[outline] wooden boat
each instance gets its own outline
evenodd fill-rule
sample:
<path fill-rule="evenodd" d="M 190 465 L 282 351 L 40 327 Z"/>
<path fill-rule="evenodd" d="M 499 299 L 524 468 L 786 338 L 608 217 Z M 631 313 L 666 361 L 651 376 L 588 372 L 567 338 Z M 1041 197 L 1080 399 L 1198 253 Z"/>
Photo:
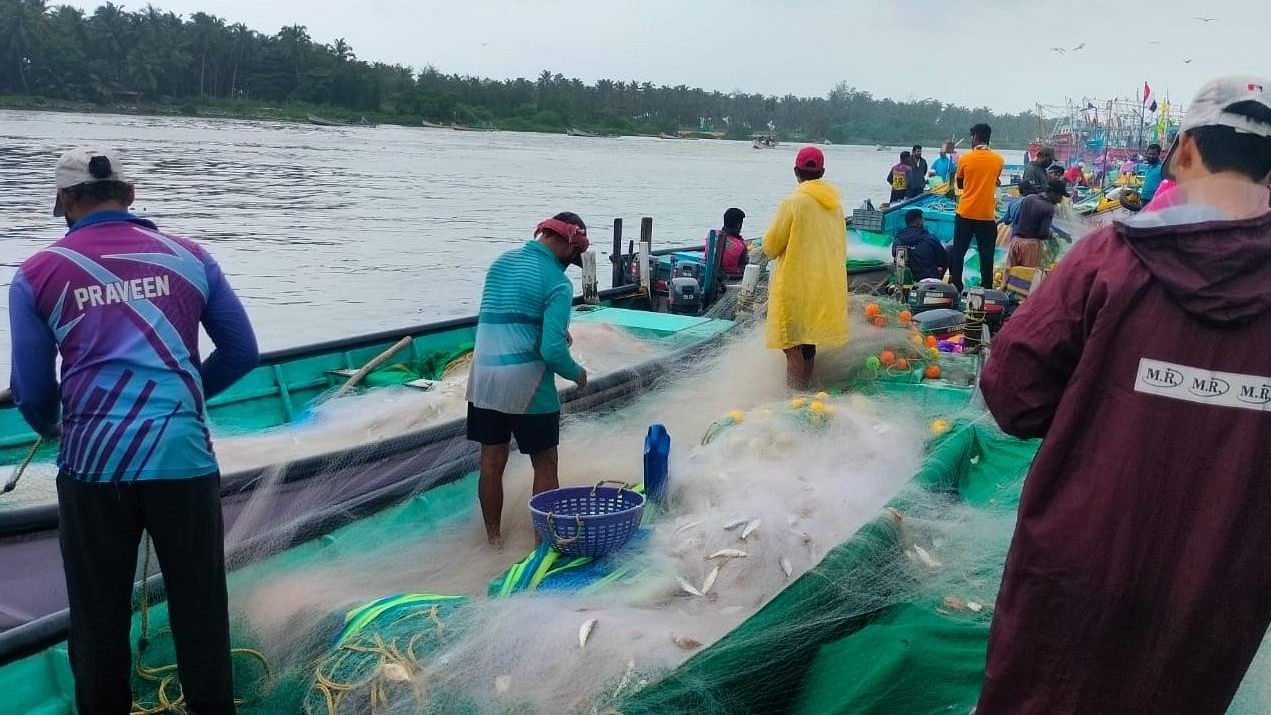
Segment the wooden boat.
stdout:
<path fill-rule="evenodd" d="M 567 128 L 566 133 L 568 136 L 589 138 L 600 138 L 602 135 L 588 131 L 574 128 Z"/>
<path fill-rule="evenodd" d="M 336 127 L 364 127 L 373 128 L 378 126 L 378 124 L 370 121 L 363 117 L 356 122 L 347 122 L 320 117 L 313 115 L 308 115 L 307 119 L 311 124 L 319 126 Z"/>
<path fill-rule="evenodd" d="M 450 126 L 452 130 L 468 132 L 493 132 L 497 131 L 497 128 L 484 126 L 475 126 L 477 127 L 460 125 L 456 123 L 452 123 Z"/>
<path fill-rule="evenodd" d="M 663 132 L 658 135 L 658 138 L 665 139 L 682 139 L 683 137 L 676 135 Z"/>
<path fill-rule="evenodd" d="M 415 428 L 400 434 L 289 461 L 225 473 L 222 477 L 222 503 L 228 532 L 239 519 L 254 489 L 263 483 L 273 483 L 279 491 L 268 522 L 239 527 L 241 546 L 231 560 L 253 551 L 252 545 L 272 539 L 270 530 L 284 524 L 345 518 L 337 515 L 461 476 L 471 468 L 476 453 L 465 437 L 462 418 Z M 215 434 L 261 434 L 268 430 L 286 430 L 357 369 L 409 335 L 411 346 L 366 377 L 367 391 L 391 387 L 425 390 L 452 364 L 471 352 L 475 334 L 475 316 L 265 354 L 259 367 L 226 392 L 209 401 L 208 414 Z M 0 664 L 64 636 L 66 600 L 57 545 L 57 507 L 52 503 L 6 509 L 0 500 L 0 562 L 6 565 L 6 576 L 0 589 Z M 570 387 L 561 393 L 565 411 L 584 410 L 626 398 L 664 372 L 666 361 L 702 350 L 732 326 L 731 321 L 647 312 L 637 289 L 626 287 L 600 292 L 600 306 L 576 304 L 575 323 L 597 323 L 633 333 L 672 352 L 672 357 L 594 377 L 583 394 Z M 21 461 L 36 440 L 7 395 L 0 403 L 0 461 L 11 466 Z M 56 456 L 51 444 L 41 449 L 35 460 L 47 463 Z"/>
<path fill-rule="evenodd" d="M 646 687 L 625 691 L 619 706 L 624 714 L 691 711 L 694 704 L 734 702 L 741 696 L 759 712 L 790 711 L 790 702 L 851 694 L 862 699 L 873 693 L 873 702 L 886 701 L 887 683 L 871 681 L 867 693 L 852 679 L 829 683 L 824 673 L 827 664 L 835 664 L 835 644 L 854 644 L 876 627 L 885 629 L 894 613 L 866 600 L 885 579 L 913 579 L 905 561 L 916 536 L 910 531 L 938 514 L 920 509 L 913 525 L 906 529 L 915 489 L 943 495 L 949 509 L 993 506 L 997 497 L 1011 498 L 1031 459 L 1037 443 L 1007 439 L 983 424 L 982 414 L 970 414 L 943 438 L 935 441 L 926 466 L 914 476 L 912 488 L 891 501 L 888 509 L 827 555 L 821 562 L 777 594 L 774 600 L 707 649 L 669 673 L 657 673 Z M 358 549 L 357 533 L 412 537 L 421 529 L 435 528 L 441 517 L 419 509 L 385 509 L 391 498 L 371 507 L 358 506 L 342 521 L 323 520 L 308 527 L 282 551 L 264 558 L 256 567 L 230 572 L 231 587 L 263 578 L 277 568 L 303 573 L 306 564 L 320 565 L 328 554 Z M 70 714 L 73 692 L 64 643 L 52 632 L 44 642 L 25 651 L 0 654 L 0 705 L 5 711 L 53 715 Z M 947 415 L 968 409 L 973 391 L 968 387 L 936 382 L 911 381 L 902 375 L 874 385 L 855 383 L 848 388 L 864 394 L 879 394 Z M 906 641 L 894 646 L 865 646 L 867 654 L 899 665 L 885 669 L 891 679 L 906 671 L 906 663 L 919 659 L 929 667 L 950 667 L 946 649 L 934 647 L 924 656 L 924 640 Z M 417 498 L 445 506 L 431 511 L 440 513 L 459 508 L 472 509 L 470 467 L 452 479 L 464 478 L 463 489 L 439 489 Z M 245 702 L 239 711 L 248 714 L 297 710 L 288 699 L 298 685 L 280 682 L 272 687 L 272 700 Z M 958 621 L 951 620 L 941 643 L 967 643 L 966 669 L 976 668 L 987 629 L 969 640 Z M 157 634 L 167 623 L 166 606 L 159 601 L 148 610 L 150 634 Z M 905 690 L 909 699 L 937 700 L 947 693 L 937 688 L 930 696 L 919 681 Z M 800 653 L 783 668 L 771 668 L 771 655 L 793 649 Z M 958 678 L 958 695 L 975 698 L 978 681 Z M 810 602 L 816 605 L 818 628 L 793 627 L 806 619 Z M 913 598 L 929 611 L 927 592 L 914 590 Z M 357 532 L 339 528 L 356 519 Z M 938 603 L 948 595 L 940 591 L 931 601 Z M 834 711 L 857 712 L 860 707 L 845 707 Z M 944 709 L 941 702 L 922 711 Z M 861 584 L 860 588 L 844 588 L 841 584 Z M 897 593 L 910 592 L 898 582 Z M 796 712 L 817 712 L 807 706 Z"/>
<path fill-rule="evenodd" d="M 450 128 L 450 125 L 432 122 L 428 120 L 422 120 L 421 125 L 426 128 L 435 128 L 439 129 Z"/>

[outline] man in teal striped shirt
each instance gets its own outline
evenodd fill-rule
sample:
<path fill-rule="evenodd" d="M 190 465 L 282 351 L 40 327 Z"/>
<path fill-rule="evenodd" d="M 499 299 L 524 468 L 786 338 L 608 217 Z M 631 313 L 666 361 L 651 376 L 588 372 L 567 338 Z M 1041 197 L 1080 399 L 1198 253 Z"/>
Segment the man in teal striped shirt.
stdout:
<path fill-rule="evenodd" d="M 575 382 L 581 390 L 587 385 L 587 372 L 571 357 L 568 327 L 574 286 L 564 273 L 569 264 L 581 266 L 581 256 L 589 246 L 585 223 L 575 213 L 563 212 L 537 225 L 534 240 L 497 258 L 487 273 L 478 319 L 474 353 L 467 391 L 468 406 L 467 437 L 482 444 L 478 493 L 488 538 L 492 545 L 499 544 L 503 496 L 502 479 L 509 453 L 509 442 L 514 436 L 520 452 L 529 455 L 534 471 L 533 494 L 557 488 L 557 448 L 559 441 L 560 405 L 555 384 L 556 374 Z"/>

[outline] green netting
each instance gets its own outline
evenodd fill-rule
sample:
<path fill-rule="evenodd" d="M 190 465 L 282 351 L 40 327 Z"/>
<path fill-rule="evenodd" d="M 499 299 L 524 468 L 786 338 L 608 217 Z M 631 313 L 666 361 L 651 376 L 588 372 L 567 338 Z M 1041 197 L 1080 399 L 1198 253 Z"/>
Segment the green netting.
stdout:
<path fill-rule="evenodd" d="M 954 596 L 955 610 L 945 608 L 947 579 L 916 576 L 904 563 L 914 539 L 912 520 L 930 520 L 942 510 L 970 505 L 1009 516 L 1038 443 L 1014 440 L 979 422 L 961 425 L 937 442 L 913 489 L 892 501 L 893 512 L 866 526 L 736 630 L 620 707 L 624 715 L 665 712 L 765 713 L 776 712 L 946 712 L 946 707 L 976 698 L 982 674 L 988 611 L 984 606 L 975 619 L 968 619 L 963 597 Z M 980 573 L 958 572 L 951 578 L 975 580 L 990 604 L 994 574 L 1000 571 L 1001 555 L 989 554 Z M 901 708 L 886 695 L 896 685 L 895 670 L 912 674 L 910 687 L 917 695 Z M 955 650 L 961 662 L 951 667 L 946 662 L 949 650 Z M 920 670 L 941 670 L 940 678 L 922 678 Z M 931 494 L 948 493 L 947 503 L 931 499 Z"/>

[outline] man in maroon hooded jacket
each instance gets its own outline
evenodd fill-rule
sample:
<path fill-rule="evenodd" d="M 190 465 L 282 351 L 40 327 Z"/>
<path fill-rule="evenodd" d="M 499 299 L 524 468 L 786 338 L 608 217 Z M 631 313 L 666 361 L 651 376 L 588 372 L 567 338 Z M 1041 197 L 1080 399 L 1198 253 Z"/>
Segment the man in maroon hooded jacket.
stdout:
<path fill-rule="evenodd" d="M 1239 76 L 1208 83 L 1194 100 L 1165 166 L 1177 181 L 1181 204 L 1102 229 L 1078 242 L 1054 272 L 995 338 L 981 385 L 985 400 L 1003 429 L 1018 436 L 1045 438 L 1025 483 L 989 642 L 986 678 L 977 715 L 1036 713 L 1224 713 L 1271 623 L 1271 222 L 1267 188 L 1271 174 L 1271 81 Z"/>

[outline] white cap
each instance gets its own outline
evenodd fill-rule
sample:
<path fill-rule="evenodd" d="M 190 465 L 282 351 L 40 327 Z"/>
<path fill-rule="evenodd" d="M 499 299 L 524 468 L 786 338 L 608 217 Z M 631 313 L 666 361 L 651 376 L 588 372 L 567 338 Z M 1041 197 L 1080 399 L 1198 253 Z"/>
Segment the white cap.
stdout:
<path fill-rule="evenodd" d="M 1252 134 L 1263 137 L 1271 137 L 1271 123 L 1262 122 L 1241 114 L 1229 112 L 1230 107 L 1238 103 L 1256 102 L 1271 112 L 1271 81 L 1253 76 L 1234 75 L 1213 80 L 1203 86 L 1189 105 L 1180 128 L 1180 132 L 1211 126 L 1230 127 L 1239 133 Z"/>
<path fill-rule="evenodd" d="M 89 147 L 80 147 L 64 153 L 58 161 L 55 172 L 55 186 L 59 190 L 90 183 L 109 181 L 127 183 L 122 166 L 114 155 Z M 54 216 L 61 216 L 64 212 L 59 198 L 55 203 Z"/>

